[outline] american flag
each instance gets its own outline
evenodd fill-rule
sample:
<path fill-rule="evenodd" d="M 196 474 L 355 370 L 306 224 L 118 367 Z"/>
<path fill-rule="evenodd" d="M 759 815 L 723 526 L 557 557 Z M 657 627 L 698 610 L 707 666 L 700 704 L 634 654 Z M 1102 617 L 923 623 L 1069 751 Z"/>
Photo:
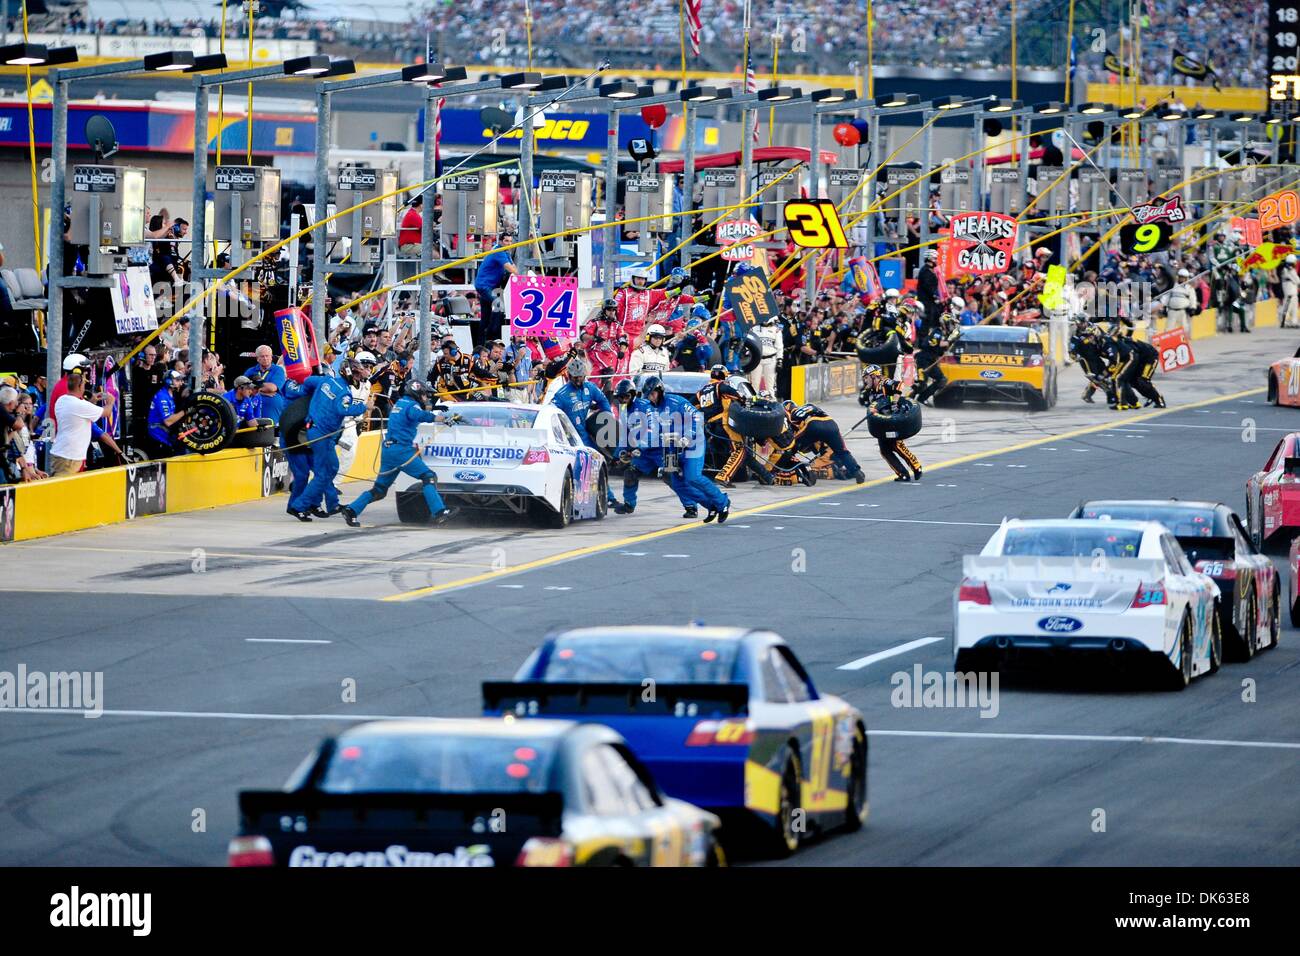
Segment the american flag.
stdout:
<path fill-rule="evenodd" d="M 702 0 L 684 0 L 686 16 L 689 32 L 690 44 L 693 53 L 697 58 L 700 54 L 701 16 Z"/>
<path fill-rule="evenodd" d="M 440 170 L 441 165 L 440 148 L 440 143 L 442 135 L 442 125 L 441 114 L 446 101 L 445 97 L 440 96 L 435 102 L 432 117 L 432 134 L 434 142 L 435 158 L 435 167 L 436 175 Z"/>
<path fill-rule="evenodd" d="M 752 56 L 747 47 L 746 52 L 745 75 L 745 93 L 753 93 L 757 91 L 756 75 L 753 66 Z M 755 143 L 759 143 L 759 118 L 757 110 L 753 110 L 752 136 Z"/>

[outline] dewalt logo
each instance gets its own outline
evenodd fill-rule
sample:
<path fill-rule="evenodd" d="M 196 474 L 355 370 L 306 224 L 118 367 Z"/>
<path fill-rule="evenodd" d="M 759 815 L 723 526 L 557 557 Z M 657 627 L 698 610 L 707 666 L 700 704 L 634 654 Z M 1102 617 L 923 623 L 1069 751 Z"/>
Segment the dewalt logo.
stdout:
<path fill-rule="evenodd" d="M 1021 366 L 1025 364 L 1025 356 L 1001 354 L 961 354 L 960 359 L 961 364 L 1004 366 Z"/>
<path fill-rule="evenodd" d="M 580 120 L 547 119 L 542 127 L 538 128 L 535 135 L 535 140 L 580 141 L 584 139 L 590 128 L 590 121 Z M 504 134 L 503 138 L 522 139 L 523 129 L 516 129 Z M 483 139 L 491 139 L 493 135 L 492 131 L 485 129 L 483 133 Z"/>

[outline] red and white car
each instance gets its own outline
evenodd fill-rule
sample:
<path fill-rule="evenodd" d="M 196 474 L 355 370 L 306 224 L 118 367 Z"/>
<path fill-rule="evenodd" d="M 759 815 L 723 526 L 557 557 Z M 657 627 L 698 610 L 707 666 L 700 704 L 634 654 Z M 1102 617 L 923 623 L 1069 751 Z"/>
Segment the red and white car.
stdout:
<path fill-rule="evenodd" d="M 1284 531 L 1292 535 L 1300 531 L 1300 431 L 1287 435 L 1278 442 L 1263 468 L 1248 479 L 1246 490 L 1246 521 L 1253 542 L 1260 550 L 1274 536 Z"/>
<path fill-rule="evenodd" d="M 1269 367 L 1267 379 L 1269 402 L 1274 405 L 1300 407 L 1300 348 L 1293 357 L 1276 361 Z"/>

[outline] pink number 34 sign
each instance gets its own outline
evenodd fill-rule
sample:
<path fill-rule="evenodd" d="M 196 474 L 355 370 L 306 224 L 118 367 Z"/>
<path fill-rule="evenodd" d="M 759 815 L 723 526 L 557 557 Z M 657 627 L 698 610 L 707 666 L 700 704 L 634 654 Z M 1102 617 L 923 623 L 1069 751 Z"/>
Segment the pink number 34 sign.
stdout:
<path fill-rule="evenodd" d="M 508 282 L 508 299 L 511 335 L 544 336 L 565 339 L 575 338 L 578 333 L 578 281 L 576 277 L 537 276 L 512 275 Z"/>

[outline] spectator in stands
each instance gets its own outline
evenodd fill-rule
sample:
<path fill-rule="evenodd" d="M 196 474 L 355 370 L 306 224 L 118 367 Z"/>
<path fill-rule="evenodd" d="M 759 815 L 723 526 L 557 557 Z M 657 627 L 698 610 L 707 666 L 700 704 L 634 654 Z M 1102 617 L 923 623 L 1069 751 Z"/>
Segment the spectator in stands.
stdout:
<path fill-rule="evenodd" d="M 163 387 L 158 390 L 151 403 L 148 419 L 148 441 L 145 446 L 151 459 L 170 457 L 175 451 L 169 429 L 184 417 L 184 411 L 178 410 L 179 402 L 185 379 L 181 373 L 171 370 L 166 373 L 163 380 Z"/>
<path fill-rule="evenodd" d="M 243 374 L 259 385 L 262 402 L 262 416 L 270 419 L 278 424 L 286 402 L 283 395 L 284 388 L 287 382 L 287 376 L 283 365 L 275 364 L 272 350 L 269 345 L 260 345 L 255 351 L 256 364 Z"/>
<path fill-rule="evenodd" d="M 224 366 L 220 361 L 219 355 L 213 351 L 204 349 L 201 373 L 201 386 L 204 390 L 219 391 L 225 391 L 224 378 Z"/>
<path fill-rule="evenodd" d="M 166 370 L 165 366 L 158 362 L 158 349 L 152 344 L 148 344 L 143 350 L 131 370 L 132 418 L 132 440 L 139 442 L 143 441 L 146 434 L 149 411 L 155 394 L 162 387 L 163 377 Z"/>
<path fill-rule="evenodd" d="M 0 421 L 0 447 L 4 452 L 4 463 L 7 467 L 8 476 L 0 475 L 0 484 L 4 481 L 27 482 L 48 477 L 46 473 L 36 467 L 35 447 L 31 441 L 40 428 L 36 418 L 33 395 L 25 391 L 19 391 L 13 413 L 14 421 L 6 434 L 4 423 Z M 4 389 L 0 387 L 0 420 L 4 418 L 5 403 L 3 395 Z"/>
<path fill-rule="evenodd" d="M 104 414 L 105 394 L 97 392 L 93 401 L 87 401 L 84 397 L 88 379 L 84 372 L 76 370 L 67 377 L 67 391 L 55 401 L 54 411 L 57 433 L 50 451 L 50 475 L 56 477 L 76 474 L 82 470 L 92 437 L 91 424 L 101 419 Z"/>
<path fill-rule="evenodd" d="M 398 251 L 401 256 L 411 258 L 418 258 L 421 252 L 423 194 L 416 196 L 411 202 L 402 216 L 398 237 Z"/>
<path fill-rule="evenodd" d="M 234 380 L 234 387 L 224 393 L 225 398 L 234 406 L 236 413 L 237 427 L 245 427 L 253 424 L 258 419 L 263 417 L 262 398 L 258 393 L 258 386 L 251 378 L 241 375 Z"/>

